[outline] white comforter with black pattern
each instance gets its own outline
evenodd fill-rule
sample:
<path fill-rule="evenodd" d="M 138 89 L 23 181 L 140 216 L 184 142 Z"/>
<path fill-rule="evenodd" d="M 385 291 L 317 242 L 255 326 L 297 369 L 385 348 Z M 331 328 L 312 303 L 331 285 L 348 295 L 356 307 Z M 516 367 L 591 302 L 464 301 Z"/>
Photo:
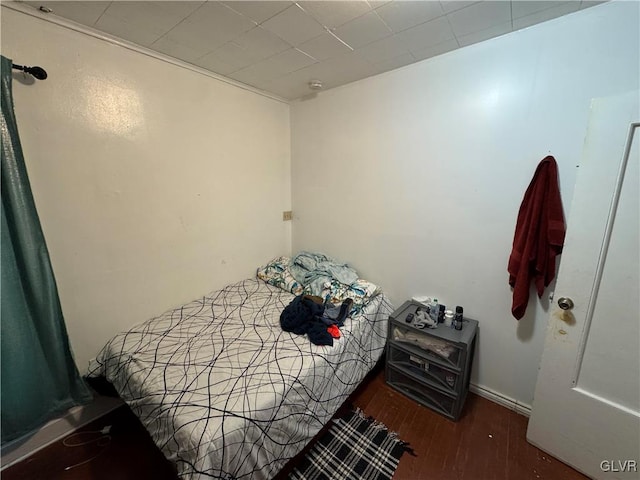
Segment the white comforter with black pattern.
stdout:
<path fill-rule="evenodd" d="M 137 415 L 168 459 L 175 463 L 181 479 L 219 478 L 260 479 L 273 477 L 291 457 L 298 453 L 331 417 L 381 356 L 385 343 L 387 320 L 392 308 L 382 293 L 375 296 L 354 319 L 348 318 L 341 330 L 343 336 L 330 347 L 312 345 L 308 338 L 282 331 L 279 322 L 280 312 L 295 298 L 292 294 L 257 279 L 249 279 L 229 286 L 139 325 L 113 338 L 103 349 L 90 368 L 90 376 L 105 376 Z"/>

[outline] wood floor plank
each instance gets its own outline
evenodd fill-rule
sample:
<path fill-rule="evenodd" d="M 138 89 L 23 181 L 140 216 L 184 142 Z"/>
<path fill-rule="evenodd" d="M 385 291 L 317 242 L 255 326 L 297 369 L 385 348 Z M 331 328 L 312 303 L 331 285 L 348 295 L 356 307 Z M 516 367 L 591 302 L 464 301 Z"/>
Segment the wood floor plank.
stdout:
<path fill-rule="evenodd" d="M 495 420 L 491 425 L 493 428 L 493 432 L 489 434 L 493 444 L 493 448 L 490 453 L 489 459 L 489 463 L 492 467 L 489 472 L 488 480 L 509 480 L 507 473 L 507 460 L 508 462 L 507 450 L 509 439 L 509 415 L 505 415 L 504 408 L 485 399 L 484 400 L 496 411 L 493 416 Z"/>
<path fill-rule="evenodd" d="M 461 418 L 458 422 L 451 421 L 413 401 L 403 402 L 396 396 L 403 396 L 384 382 L 384 372 L 380 372 L 367 387 L 376 390 L 375 396 L 367 393 L 368 404 L 362 407 L 355 398 L 354 404 L 385 423 L 390 430 L 398 432 L 400 438 L 410 444 L 417 456 L 403 455 L 393 480 L 414 480 L 418 479 L 441 480 L 541 480 L 584 480 L 588 478 L 526 442 L 527 418 L 502 406 L 470 393 Z M 393 402 L 407 410 L 403 416 L 389 414 Z"/>

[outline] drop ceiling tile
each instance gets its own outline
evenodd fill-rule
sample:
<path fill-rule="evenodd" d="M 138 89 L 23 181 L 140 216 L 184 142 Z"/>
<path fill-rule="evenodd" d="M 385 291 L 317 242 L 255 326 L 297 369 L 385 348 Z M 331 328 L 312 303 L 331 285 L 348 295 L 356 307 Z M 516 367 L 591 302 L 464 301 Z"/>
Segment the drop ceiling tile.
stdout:
<path fill-rule="evenodd" d="M 446 17 L 441 17 L 422 24 L 397 34 L 397 36 L 405 45 L 409 49 L 411 53 L 419 52 L 425 49 L 455 38 L 450 25 Z"/>
<path fill-rule="evenodd" d="M 371 7 L 371 8 L 376 9 L 390 2 L 392 0 L 368 0 L 368 2 Z"/>
<path fill-rule="evenodd" d="M 351 49 L 341 42 L 335 37 L 329 33 L 326 32 L 321 35 L 299 45 L 298 48 L 309 55 L 320 61 L 346 53 Z"/>
<path fill-rule="evenodd" d="M 218 2 L 207 2 L 188 17 L 171 30 L 162 38 L 195 49 L 201 49 L 206 53 L 213 50 L 241 34 L 255 27 L 255 22 Z"/>
<path fill-rule="evenodd" d="M 222 75 L 228 75 L 233 72 L 239 69 L 237 62 L 229 63 L 226 62 L 212 52 L 201 57 L 191 62 L 194 64 L 212 72 Z"/>
<path fill-rule="evenodd" d="M 255 78 L 250 81 L 239 82 L 249 86 L 254 87 L 262 90 L 269 91 L 264 87 L 266 86 L 271 82 L 258 77 Z M 232 78 L 234 78 L 230 75 L 227 75 L 227 77 Z"/>
<path fill-rule="evenodd" d="M 286 42 L 276 35 L 261 26 L 258 26 L 253 29 L 241 35 L 232 41 L 246 50 L 253 52 L 257 61 L 262 59 L 291 48 L 291 45 Z"/>
<path fill-rule="evenodd" d="M 262 26 L 294 46 L 297 46 L 306 41 L 316 37 L 325 32 L 324 28 L 312 17 L 294 4 L 282 12 L 271 18 L 262 24 Z"/>
<path fill-rule="evenodd" d="M 478 2 L 479 1 L 464 1 L 452 0 L 450 1 L 440 1 L 441 6 L 444 12 L 449 13 L 461 9 Z"/>
<path fill-rule="evenodd" d="M 315 63 L 315 60 L 294 48 L 288 50 L 257 63 L 232 73 L 230 77 L 242 82 L 248 83 L 254 85 L 272 80 L 291 72 Z"/>
<path fill-rule="evenodd" d="M 261 88 L 274 93 L 290 100 L 298 98 L 314 93 L 314 91 L 309 88 L 308 83 L 313 78 L 306 74 L 299 74 L 298 72 L 294 72 L 273 80 L 267 83 L 262 84 Z"/>
<path fill-rule="evenodd" d="M 511 21 L 500 25 L 496 25 L 484 30 L 479 31 L 466 35 L 458 36 L 457 39 L 460 46 L 462 47 L 481 42 L 482 41 L 497 37 L 510 32 L 513 30 Z"/>
<path fill-rule="evenodd" d="M 76 22 L 84 25 L 91 26 L 96 22 L 112 2 L 108 1 L 85 1 L 81 2 L 75 1 L 29 1 L 24 3 L 28 4 L 37 9 L 42 5 L 51 9 L 53 14 Z"/>
<path fill-rule="evenodd" d="M 454 38 L 435 45 L 418 50 L 412 52 L 412 55 L 418 60 L 422 60 L 436 56 L 459 48 L 458 41 Z"/>
<path fill-rule="evenodd" d="M 143 46 L 149 46 L 155 41 L 202 5 L 203 1 L 193 2 L 176 2 L 172 1 L 160 2 L 144 2 L 138 1 L 128 2 L 113 2 L 95 24 L 95 28 L 121 38 Z"/>
<path fill-rule="evenodd" d="M 516 30 L 525 28 L 551 19 L 571 13 L 578 10 L 579 6 L 579 2 L 563 2 L 562 4 L 557 6 L 540 11 L 533 14 L 518 18 L 513 18 L 513 29 Z"/>
<path fill-rule="evenodd" d="M 282 85 L 280 86 L 288 85 L 292 87 L 298 87 L 303 86 L 307 91 L 307 93 L 312 90 L 307 87 L 311 80 L 320 80 L 326 88 L 327 83 L 331 78 L 331 74 L 336 72 L 329 72 L 326 62 L 320 62 L 302 68 L 272 80 L 270 83 Z"/>
<path fill-rule="evenodd" d="M 375 41 L 391 35 L 392 31 L 389 29 L 375 12 L 370 12 L 347 23 L 333 30 L 337 36 L 353 48 L 358 48 Z"/>
<path fill-rule="evenodd" d="M 294 2 L 286 1 L 227 1 L 222 2 L 234 10 L 248 17 L 257 23 L 260 24 L 291 6 Z"/>
<path fill-rule="evenodd" d="M 371 9 L 370 5 L 363 0 L 349 1 L 304 1 L 298 2 L 301 7 L 315 18 L 320 23 L 330 28 L 334 28 L 344 24 L 353 19 L 368 13 Z"/>
<path fill-rule="evenodd" d="M 324 72 L 320 78 L 326 86 L 326 88 L 330 88 L 374 75 L 376 71 L 375 67 L 354 51 L 341 56 L 330 59 L 321 64 Z"/>
<path fill-rule="evenodd" d="M 314 95 L 314 92 L 308 88 L 308 86 L 293 82 L 289 82 L 287 78 L 283 77 L 263 86 L 262 88 L 267 91 L 271 92 L 288 100 L 294 100 L 303 97 Z"/>
<path fill-rule="evenodd" d="M 262 76 L 259 74 L 249 70 L 245 69 L 241 69 L 226 76 L 242 83 L 258 88 L 265 88 L 260 86 L 269 81 L 273 79 L 274 75 L 268 76 Z"/>
<path fill-rule="evenodd" d="M 559 6 L 568 3 L 576 3 L 576 10 L 580 4 L 578 2 L 556 1 L 539 1 L 516 1 L 512 2 L 512 18 L 514 19 L 530 15 L 550 8 Z"/>
<path fill-rule="evenodd" d="M 362 59 L 354 51 L 350 53 L 319 63 L 304 68 L 272 81 L 267 89 L 290 99 L 300 98 L 305 99 L 315 95 L 315 91 L 308 89 L 309 80 L 320 80 L 323 84 L 325 90 L 380 73 L 380 69 Z"/>
<path fill-rule="evenodd" d="M 116 17 L 105 14 L 106 15 L 102 15 L 94 27 L 99 30 L 128 41 L 145 46 L 149 46 L 161 36 L 164 32 L 159 33 L 155 32 L 152 26 L 145 24 L 141 24 L 129 22 Z"/>
<path fill-rule="evenodd" d="M 598 5 L 604 3 L 609 0 L 597 1 L 584 0 L 580 2 L 580 9 L 583 9 Z"/>
<path fill-rule="evenodd" d="M 257 26 L 254 28 L 244 33 L 223 45 L 203 58 L 198 60 L 205 64 L 227 66 L 233 67 L 233 71 L 240 69 L 291 48 L 289 44 L 264 28 Z"/>
<path fill-rule="evenodd" d="M 328 89 L 356 79 L 368 77 L 376 72 L 374 66 L 353 52 L 349 53 L 314 64 L 288 74 L 285 78 L 279 78 L 274 80 L 274 82 L 285 83 L 308 87 L 309 80 L 319 80 L 324 84 L 324 89 Z"/>
<path fill-rule="evenodd" d="M 453 12 L 447 15 L 454 32 L 456 36 L 462 36 L 485 30 L 511 21 L 511 2 L 503 1 L 483 1 Z"/>
<path fill-rule="evenodd" d="M 355 51 L 360 55 L 360 56 L 369 62 L 374 64 L 389 60 L 393 58 L 408 54 L 409 54 L 409 51 L 401 40 L 395 36 L 390 36 L 367 45 Z"/>
<path fill-rule="evenodd" d="M 197 59 L 208 53 L 207 49 L 188 46 L 175 41 L 165 36 L 153 43 L 149 48 L 173 57 L 192 63 Z"/>
<path fill-rule="evenodd" d="M 156 2 L 134 1 L 113 1 L 102 17 L 107 16 L 123 21 L 131 25 L 136 25 L 160 36 L 168 31 L 194 12 L 206 2 L 202 1 L 162 1 Z M 99 26 L 102 19 L 96 24 Z"/>
<path fill-rule="evenodd" d="M 386 4 L 375 11 L 389 27 L 395 32 L 399 32 L 444 15 L 444 13 L 439 2 L 435 1 L 397 1 Z"/>
<path fill-rule="evenodd" d="M 372 64 L 376 70 L 376 73 L 381 73 L 385 72 L 405 66 L 416 62 L 416 59 L 410 53 L 406 53 L 399 56 L 387 59 L 383 61 Z"/>
<path fill-rule="evenodd" d="M 361 69 L 354 69 L 350 70 L 346 69 L 341 72 L 334 84 L 330 84 L 326 87 L 331 88 L 344 85 L 350 83 L 354 82 L 373 76 L 379 73 L 376 69 L 372 64 L 368 64 L 365 68 Z"/>
<path fill-rule="evenodd" d="M 294 48 L 288 50 L 263 61 L 273 69 L 278 71 L 280 75 L 286 74 L 312 64 L 316 63 L 316 60 L 312 58 L 300 51 Z"/>

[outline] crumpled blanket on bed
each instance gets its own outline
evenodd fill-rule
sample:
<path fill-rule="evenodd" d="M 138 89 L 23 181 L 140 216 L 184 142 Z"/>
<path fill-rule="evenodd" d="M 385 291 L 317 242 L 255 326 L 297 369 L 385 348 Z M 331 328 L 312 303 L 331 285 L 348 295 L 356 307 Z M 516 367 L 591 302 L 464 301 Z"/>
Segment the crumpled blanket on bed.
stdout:
<path fill-rule="evenodd" d="M 293 260 L 286 256 L 279 256 L 257 270 L 257 277 L 272 285 L 287 291 L 297 296 L 303 294 L 318 296 L 334 304 L 340 304 L 349 299 L 353 300 L 353 305 L 349 315 L 356 315 L 374 297 L 382 291 L 378 286 L 366 280 L 359 278 L 349 284 L 344 283 L 334 278 L 327 280 L 319 291 L 314 284 L 305 284 L 297 280 L 292 273 Z M 351 277 L 343 278 L 348 281 Z"/>
<path fill-rule="evenodd" d="M 350 285 L 358 279 L 358 274 L 354 269 L 345 264 L 339 263 L 330 257 L 320 253 L 302 251 L 292 258 L 290 266 L 291 273 L 295 279 L 307 288 L 311 295 L 316 295 L 320 296 L 327 282 L 331 282 L 334 279 L 343 284 Z"/>
<path fill-rule="evenodd" d="M 381 356 L 384 349 L 388 317 L 393 309 L 382 293 L 370 300 L 358 315 L 345 321 L 341 337 L 332 347 L 312 345 L 307 338 L 284 332 L 279 325 L 279 314 L 293 298 L 292 294 L 257 279 L 249 279 L 229 286 L 134 327 L 111 340 L 92 363 L 89 375 L 106 377 L 147 428 L 155 442 L 169 460 L 175 463 L 181 479 L 219 478 L 256 479 L 271 479 L 290 458 L 296 455 L 331 417 Z"/>

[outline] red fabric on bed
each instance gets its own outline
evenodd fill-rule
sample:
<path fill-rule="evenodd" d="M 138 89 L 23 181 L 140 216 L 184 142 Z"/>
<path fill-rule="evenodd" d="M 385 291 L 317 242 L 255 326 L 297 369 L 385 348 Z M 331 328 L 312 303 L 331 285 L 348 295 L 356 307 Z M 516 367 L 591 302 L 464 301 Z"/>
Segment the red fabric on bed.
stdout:
<path fill-rule="evenodd" d="M 542 297 L 545 288 L 555 277 L 556 264 L 555 259 L 562 251 L 565 234 L 565 225 L 558 183 L 558 174 L 556 160 L 551 156 L 547 156 L 539 164 L 524 196 L 518 215 L 511 254 L 508 262 L 509 282 L 513 289 L 512 315 L 519 320 L 524 316 L 528 302 L 531 280 L 535 283 L 538 295 Z"/>

